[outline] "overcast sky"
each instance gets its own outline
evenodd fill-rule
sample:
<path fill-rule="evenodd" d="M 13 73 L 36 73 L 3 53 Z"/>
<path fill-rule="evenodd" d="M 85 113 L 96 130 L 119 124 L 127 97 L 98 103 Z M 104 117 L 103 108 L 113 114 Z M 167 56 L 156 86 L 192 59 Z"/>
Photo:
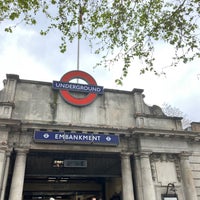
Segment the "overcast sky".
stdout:
<path fill-rule="evenodd" d="M 169 58 L 172 53 L 171 48 L 164 45 L 158 45 L 158 50 L 156 54 L 157 61 L 155 67 L 166 72 L 167 74 L 159 77 L 147 72 L 145 75 L 140 75 L 135 63 L 133 63 L 128 76 L 124 82 L 123 86 L 117 86 L 115 83 L 115 79 L 120 77 L 122 63 L 118 63 L 108 69 L 102 68 L 104 67 L 93 68 L 99 57 L 92 53 L 85 42 L 81 41 L 80 56 L 80 70 L 86 71 L 94 77 L 98 85 L 104 86 L 104 88 L 117 89 L 130 91 L 134 88 L 144 89 L 145 99 L 146 104 L 162 106 L 164 102 L 178 108 L 187 115 L 189 120 L 199 122 L 200 120 L 200 59 L 187 65 L 180 64 L 177 68 L 166 68 Z M 4 26 L 0 25 L 0 89 L 4 88 L 2 82 L 6 78 L 6 74 L 18 74 L 21 79 L 52 82 L 54 80 L 59 80 L 67 72 L 71 70 L 76 70 L 77 64 L 77 42 L 69 46 L 67 53 L 63 54 L 59 52 L 59 47 L 60 40 L 57 33 L 53 32 L 46 36 L 41 36 L 34 29 L 26 27 L 19 27 L 11 34 L 3 32 Z"/>

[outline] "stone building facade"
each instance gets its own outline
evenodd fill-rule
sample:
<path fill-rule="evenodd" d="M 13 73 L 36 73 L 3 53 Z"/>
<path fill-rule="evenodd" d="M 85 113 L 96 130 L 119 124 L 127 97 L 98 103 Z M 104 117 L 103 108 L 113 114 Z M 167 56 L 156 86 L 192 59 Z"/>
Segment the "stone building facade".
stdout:
<path fill-rule="evenodd" d="M 127 91 L 104 89 L 104 94 L 100 95 L 89 105 L 81 107 L 72 105 L 64 101 L 58 90 L 52 89 L 52 83 L 24 80 L 20 79 L 18 75 L 8 74 L 4 83 L 4 87 L 0 92 L 0 200 L 56 199 L 75 200 L 150 200 L 200 200 L 200 123 L 194 122 L 189 130 L 183 130 L 180 117 L 166 117 L 158 106 L 149 106 L 145 103 L 142 89 L 133 89 L 133 91 Z M 109 142 L 112 138 L 116 140 L 113 144 Z M 107 140 L 100 142 L 100 136 Z M 78 141 L 73 141 L 72 137 L 77 137 Z M 52 133 L 55 138 L 49 139 Z"/>

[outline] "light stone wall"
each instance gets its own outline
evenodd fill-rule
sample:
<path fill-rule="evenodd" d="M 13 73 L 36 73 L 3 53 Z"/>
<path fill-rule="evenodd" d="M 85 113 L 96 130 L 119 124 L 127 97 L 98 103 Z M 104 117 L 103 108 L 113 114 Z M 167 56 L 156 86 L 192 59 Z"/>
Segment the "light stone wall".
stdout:
<path fill-rule="evenodd" d="M 200 122 L 193 122 L 192 121 L 191 126 L 192 131 L 199 132 L 200 132 Z"/>
<path fill-rule="evenodd" d="M 105 94 L 97 97 L 97 99 L 90 106 L 80 107 L 71 106 L 63 100 L 59 93 L 51 88 L 51 84 L 44 85 L 37 83 L 19 83 L 17 87 L 15 99 L 15 109 L 13 110 L 12 117 L 14 119 L 20 119 L 24 121 L 47 122 L 65 124 L 70 124 L 74 125 L 78 124 L 87 125 L 97 125 L 115 127 L 133 127 L 135 123 L 134 120 L 134 103 L 132 97 L 129 93 L 116 93 L 111 91 L 105 92 Z"/>
<path fill-rule="evenodd" d="M 180 169 L 180 165 L 177 154 L 159 153 L 161 154 L 152 154 L 151 157 L 151 163 L 152 177 L 154 181 L 156 195 L 157 199 L 161 199 L 161 194 L 166 194 L 167 191 L 167 187 L 169 183 L 174 184 L 176 191 L 179 200 L 186 200 L 183 194 L 184 193 L 182 187 L 183 189 L 181 178 Z M 168 194 L 173 194 L 174 192 L 170 190 L 170 188 L 169 187 Z"/>
<path fill-rule="evenodd" d="M 183 130 L 180 120 L 175 120 L 177 119 L 172 120 L 172 119 L 161 116 L 148 115 L 147 113 L 147 115 L 139 116 L 136 119 L 136 126 L 139 128 L 145 128 L 160 129 L 167 130 L 165 129 L 178 130 Z"/>
<path fill-rule="evenodd" d="M 163 153 L 179 153 L 188 149 L 188 145 L 186 141 L 181 141 L 180 139 L 176 138 L 168 138 L 150 137 L 142 137 L 144 138 L 140 138 L 139 143 L 139 148 L 144 151 L 158 152 Z"/>
<path fill-rule="evenodd" d="M 65 102 L 57 90 L 53 90 L 51 83 L 32 81 L 24 80 L 20 80 L 17 75 L 7 75 L 8 80 L 5 81 L 5 88 L 0 93 L 0 113 L 6 113 L 7 117 L 10 118 L 29 122 L 42 123 L 67 124 L 74 125 L 81 124 L 87 126 L 87 125 L 112 127 L 119 128 L 132 128 L 137 127 L 142 128 L 164 129 L 171 130 L 181 130 L 180 119 L 176 120 L 171 117 L 166 117 L 158 106 L 147 106 L 144 101 L 143 90 L 139 89 L 135 89 L 132 91 L 125 91 L 106 89 L 104 95 L 99 95 L 93 103 L 88 106 L 82 107 L 75 107 Z"/>
<path fill-rule="evenodd" d="M 184 187 L 183 182 L 186 180 L 183 180 L 183 174 L 181 174 L 181 168 L 180 155 L 184 152 L 188 152 L 190 164 L 190 166 L 192 173 L 190 178 L 194 181 L 194 183 L 197 193 L 198 199 L 200 200 L 200 153 L 199 142 L 187 142 L 178 138 L 170 138 L 144 137 L 140 138 L 139 147 L 141 151 L 147 151 L 152 152 L 152 155 L 158 155 L 151 157 L 151 164 L 152 176 L 156 190 L 156 195 L 158 200 L 160 198 L 161 194 L 165 194 L 167 185 L 169 183 L 174 183 L 176 187 L 176 193 L 178 194 L 179 200 L 187 200 L 184 194 Z M 192 134 L 189 131 L 188 134 Z"/>
<path fill-rule="evenodd" d="M 148 179 L 152 184 L 149 190 L 149 195 L 153 190 L 153 200 L 155 192 L 156 199 L 160 199 L 162 194 L 166 192 L 166 187 L 168 183 L 175 183 L 179 200 L 190 200 L 185 198 L 183 182 L 178 164 L 177 159 L 166 159 L 165 155 L 179 155 L 183 152 L 187 152 L 191 153 L 190 160 L 192 175 L 191 179 L 194 181 L 198 196 L 198 200 L 200 200 L 200 168 L 199 127 L 199 123 L 192 124 L 194 131 L 188 132 L 182 129 L 180 118 L 166 117 L 158 106 L 148 106 L 144 101 L 143 90 L 139 89 L 135 89 L 132 91 L 125 91 L 105 89 L 104 95 L 99 95 L 93 103 L 84 107 L 79 107 L 73 106 L 65 102 L 57 90 L 53 90 L 50 83 L 22 80 L 16 75 L 9 75 L 6 80 L 4 89 L 0 93 L 0 114 L 1 136 L 0 141 L 13 148 L 25 148 L 33 150 L 69 151 L 104 152 L 116 153 L 127 152 L 134 154 L 135 152 L 139 154 L 143 152 L 145 155 L 142 163 L 149 163 L 149 155 L 156 154 L 162 156 L 152 161 L 147 170 L 143 165 L 143 171 L 145 171 Z M 28 131 L 29 127 L 36 130 L 42 128 L 50 130 L 59 129 L 65 131 L 67 127 L 71 130 L 77 130 L 78 126 L 79 130 L 88 131 L 104 130 L 101 132 L 109 133 L 112 131 L 120 136 L 120 143 L 118 147 L 98 146 L 94 148 L 90 146 L 72 145 L 38 144 L 34 143 L 33 138 L 33 131 Z M 113 179 L 111 183 L 106 185 L 112 191 L 121 190 L 120 179 L 116 181 Z M 143 181 L 142 186 L 144 190 L 148 185 Z M 3 128 L 5 126 L 11 127 L 10 132 Z M 138 165 L 139 171 L 142 169 L 140 160 Z M 186 161 L 186 171 L 189 169 Z"/>

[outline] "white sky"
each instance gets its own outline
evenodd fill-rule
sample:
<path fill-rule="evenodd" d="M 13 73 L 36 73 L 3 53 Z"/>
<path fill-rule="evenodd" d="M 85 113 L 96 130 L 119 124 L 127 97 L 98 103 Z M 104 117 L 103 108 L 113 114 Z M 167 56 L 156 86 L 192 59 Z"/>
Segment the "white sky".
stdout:
<path fill-rule="evenodd" d="M 167 47 L 159 44 L 156 56 L 158 60 L 155 67 L 161 69 L 163 68 L 167 74 L 160 77 L 155 76 L 154 74 L 148 73 L 144 75 L 139 75 L 139 69 L 136 68 L 136 63 L 133 63 L 128 76 L 125 80 L 123 86 L 117 86 L 114 81 L 120 77 L 122 64 L 118 63 L 108 69 L 101 67 L 94 69 L 92 69 L 99 57 L 93 54 L 82 41 L 81 43 L 80 56 L 80 70 L 86 71 L 94 77 L 98 85 L 103 86 L 105 88 L 125 90 L 131 91 L 134 88 L 144 89 L 145 101 L 148 105 L 157 105 L 161 106 L 164 102 L 180 109 L 183 113 L 187 115 L 190 120 L 198 122 L 200 121 L 200 76 L 200 59 L 194 62 L 186 65 L 181 64 L 175 68 L 164 68 L 167 64 L 172 51 Z M 76 44 L 68 46 L 68 53 L 62 54 L 59 51 L 59 47 L 60 41 L 57 33 L 50 33 L 50 35 L 43 37 L 39 35 L 39 33 L 27 27 L 19 27 L 11 34 L 3 32 L 4 26 L 0 26 L 0 89 L 4 88 L 2 82 L 6 78 L 6 74 L 18 74 L 22 80 L 23 79 L 52 82 L 54 80 L 59 80 L 65 73 L 76 69 L 77 57 L 76 59 L 77 51 Z"/>

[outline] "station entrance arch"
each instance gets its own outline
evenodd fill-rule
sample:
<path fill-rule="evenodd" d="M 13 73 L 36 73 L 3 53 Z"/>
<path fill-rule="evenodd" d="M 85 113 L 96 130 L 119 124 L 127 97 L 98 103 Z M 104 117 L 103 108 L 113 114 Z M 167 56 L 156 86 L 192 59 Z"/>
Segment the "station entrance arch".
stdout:
<path fill-rule="evenodd" d="M 25 200 L 35 199 L 36 200 L 50 199 L 75 200 L 108 200 L 112 199 L 114 195 L 118 194 L 120 197 L 121 187 L 121 170 L 120 155 L 115 153 L 114 154 L 83 152 L 79 153 L 75 152 L 51 152 L 31 151 L 28 153 L 27 160 L 26 169 L 24 185 L 23 198 Z"/>

